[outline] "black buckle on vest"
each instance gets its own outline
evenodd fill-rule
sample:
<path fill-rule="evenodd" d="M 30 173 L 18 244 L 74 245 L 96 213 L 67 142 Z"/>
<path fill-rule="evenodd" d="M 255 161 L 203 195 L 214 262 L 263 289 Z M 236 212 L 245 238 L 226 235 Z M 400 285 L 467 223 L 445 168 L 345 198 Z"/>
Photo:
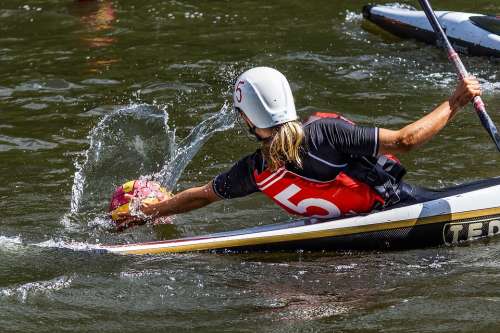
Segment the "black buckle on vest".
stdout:
<path fill-rule="evenodd" d="M 366 177 L 366 181 L 370 182 L 370 183 L 374 184 L 378 183 L 379 177 L 377 172 L 373 170 L 368 171 L 365 176 Z"/>
<path fill-rule="evenodd" d="M 379 186 L 375 186 L 374 188 L 378 194 L 382 196 L 384 200 L 384 203 L 382 207 L 384 208 L 390 205 L 393 205 L 401 201 L 398 191 L 398 186 L 394 184 L 389 180 L 384 183 L 384 184 Z"/>

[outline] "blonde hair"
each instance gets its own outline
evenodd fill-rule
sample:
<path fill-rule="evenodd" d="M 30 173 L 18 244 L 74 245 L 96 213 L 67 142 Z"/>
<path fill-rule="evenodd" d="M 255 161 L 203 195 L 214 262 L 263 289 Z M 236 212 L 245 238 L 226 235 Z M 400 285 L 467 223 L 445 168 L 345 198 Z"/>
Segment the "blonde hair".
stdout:
<path fill-rule="evenodd" d="M 272 128 L 273 133 L 271 138 L 264 143 L 263 154 L 268 166 L 271 171 L 274 171 L 287 163 L 292 163 L 297 167 L 302 168 L 302 159 L 301 157 L 302 145 L 304 138 L 304 132 L 301 123 L 298 121 L 290 121 Z"/>

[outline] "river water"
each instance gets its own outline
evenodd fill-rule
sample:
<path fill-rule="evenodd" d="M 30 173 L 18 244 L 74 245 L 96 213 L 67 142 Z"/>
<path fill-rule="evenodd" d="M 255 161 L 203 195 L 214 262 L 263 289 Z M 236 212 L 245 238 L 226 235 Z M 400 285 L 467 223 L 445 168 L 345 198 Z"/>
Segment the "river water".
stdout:
<path fill-rule="evenodd" d="M 500 321 L 500 242 L 496 239 L 453 248 L 440 247 L 394 252 L 211 254 L 140 256 L 99 255 L 84 251 L 96 244 L 113 244 L 198 235 L 285 220 L 289 217 L 260 195 L 215 204 L 199 211 L 175 217 L 175 226 L 133 228 L 123 233 L 112 232 L 103 213 L 114 186 L 142 175 L 154 175 L 176 190 L 207 182 L 257 146 L 234 125 L 230 109 L 230 86 L 236 75 L 253 65 L 278 67 L 290 80 L 300 115 L 304 117 L 314 111 L 337 111 L 360 123 L 396 128 L 418 118 L 448 97 L 454 86 L 455 75 L 441 50 L 412 41 L 404 41 L 381 34 L 361 20 L 362 1 L 275 1 L 34 1 L 2 0 L 0 7 L 0 332 L 111 332 L 176 331 L 218 332 L 222 331 L 325 332 L 498 332 Z M 407 180 L 424 186 L 441 187 L 498 175 L 499 155 L 470 107 L 460 113 L 442 133 L 425 146 L 400 158 L 409 170 Z M 483 84 L 485 102 L 494 121 L 500 125 L 500 79 L 498 60 L 463 57 L 466 64 Z M 499 1 L 433 1 L 434 8 L 489 13 L 500 13 Z"/>

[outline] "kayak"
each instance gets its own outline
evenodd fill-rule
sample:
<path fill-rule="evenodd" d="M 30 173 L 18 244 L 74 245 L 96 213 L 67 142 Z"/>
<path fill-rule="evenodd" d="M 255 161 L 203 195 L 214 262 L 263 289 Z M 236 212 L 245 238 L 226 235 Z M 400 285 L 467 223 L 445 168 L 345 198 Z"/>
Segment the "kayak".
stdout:
<path fill-rule="evenodd" d="M 228 252 L 267 251 L 387 249 L 412 248 L 443 245 L 452 245 L 493 236 L 500 235 L 500 178 L 492 178 L 439 190 L 419 189 L 412 203 L 400 203 L 388 209 L 368 214 L 351 216 L 325 220 L 314 218 L 305 218 L 292 221 L 194 237 L 132 244 L 100 246 L 96 251 L 103 253 L 128 254 L 149 254 L 203 251 Z"/>
<path fill-rule="evenodd" d="M 470 55 L 500 57 L 500 17 L 470 13 L 446 11 L 435 11 L 436 15 L 439 21 L 456 51 L 462 53 Z M 406 38 L 413 38 L 431 44 L 439 44 L 438 40 L 424 12 L 420 11 L 386 6 L 368 5 L 363 7 L 363 14 L 364 18 L 374 23 L 385 30 L 399 37 Z"/>

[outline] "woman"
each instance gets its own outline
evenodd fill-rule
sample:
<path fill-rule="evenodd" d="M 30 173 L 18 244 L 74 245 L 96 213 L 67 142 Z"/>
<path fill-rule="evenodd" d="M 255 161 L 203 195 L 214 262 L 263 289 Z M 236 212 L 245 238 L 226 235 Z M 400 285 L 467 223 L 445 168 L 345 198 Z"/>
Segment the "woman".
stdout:
<path fill-rule="evenodd" d="M 193 210 L 222 199 L 230 199 L 245 196 L 255 192 L 262 192 L 291 214 L 328 218 L 354 213 L 365 213 L 397 203 L 401 196 L 409 196 L 400 180 L 405 171 L 389 154 L 404 153 L 427 142 L 443 128 L 460 109 L 481 93 L 478 81 L 472 78 L 467 78 L 459 82 L 452 96 L 424 117 L 398 130 L 357 126 L 342 117 L 317 117 L 304 124 L 298 121 L 291 89 L 285 77 L 275 69 L 264 67 L 257 67 L 244 72 L 236 82 L 233 96 L 235 109 L 246 123 L 250 131 L 261 143 L 261 148 L 237 162 L 231 169 L 217 176 L 206 185 L 185 190 L 168 199 L 155 203 L 142 202 L 141 209 L 147 215 L 167 216 Z"/>

